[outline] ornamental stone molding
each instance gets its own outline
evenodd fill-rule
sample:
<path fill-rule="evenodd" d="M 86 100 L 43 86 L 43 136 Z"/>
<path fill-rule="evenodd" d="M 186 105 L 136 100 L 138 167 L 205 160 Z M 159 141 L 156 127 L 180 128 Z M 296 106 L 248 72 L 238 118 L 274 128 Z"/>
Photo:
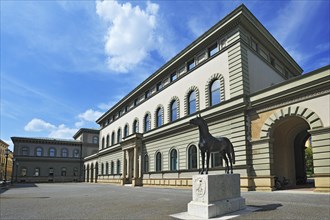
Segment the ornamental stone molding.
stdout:
<path fill-rule="evenodd" d="M 321 120 L 317 114 L 311 110 L 305 107 L 299 106 L 290 106 L 281 109 L 272 114 L 264 123 L 261 129 L 260 138 L 269 138 L 271 129 L 274 125 L 276 123 L 280 120 L 286 117 L 293 116 L 297 116 L 302 118 L 307 121 L 309 125 L 311 130 L 323 127 L 323 124 Z"/>
<path fill-rule="evenodd" d="M 157 128 L 158 118 L 158 114 L 157 116 L 158 109 L 161 109 L 162 113 L 162 125 L 164 125 L 164 106 L 161 104 L 157 105 L 157 106 L 154 112 L 154 116 L 155 120 L 153 120 L 154 122 L 154 127 Z"/>
<path fill-rule="evenodd" d="M 177 102 L 177 119 L 181 118 L 180 117 L 180 101 L 178 97 L 177 96 L 173 96 L 170 100 L 167 106 L 168 106 L 167 110 L 168 114 L 167 118 L 169 123 L 170 121 L 171 123 L 171 105 L 174 100 Z"/>
<path fill-rule="evenodd" d="M 188 110 L 189 106 L 188 108 L 189 102 L 189 96 L 192 91 L 194 91 L 196 95 L 196 111 L 199 111 L 200 107 L 199 102 L 199 91 L 198 87 L 194 86 L 193 86 L 189 87 L 189 88 L 185 94 L 184 107 L 184 115 L 188 115 Z"/>
<path fill-rule="evenodd" d="M 217 73 L 215 74 L 214 74 L 209 78 L 205 87 L 205 96 L 206 106 L 209 107 L 210 105 L 210 89 L 211 83 L 212 83 L 216 80 L 220 80 L 220 102 L 225 101 L 225 87 L 224 78 L 222 74 L 218 73 Z"/>
<path fill-rule="evenodd" d="M 143 131 L 145 131 L 146 130 L 145 119 L 148 114 L 149 117 L 149 128 L 152 129 L 151 124 L 151 120 L 152 120 L 150 111 L 148 111 L 144 114 L 143 121 Z"/>

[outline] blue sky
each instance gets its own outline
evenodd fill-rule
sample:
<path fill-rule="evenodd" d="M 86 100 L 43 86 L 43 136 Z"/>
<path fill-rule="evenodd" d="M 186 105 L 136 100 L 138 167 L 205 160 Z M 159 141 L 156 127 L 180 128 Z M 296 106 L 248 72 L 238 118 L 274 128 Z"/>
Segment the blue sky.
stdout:
<path fill-rule="evenodd" d="M 305 73 L 329 64 L 329 1 L 283 1 L 164 1 L 40 1 L 3 1 L 1 3 L 1 119 L 0 138 L 12 146 L 10 136 L 69 138 L 81 127 L 97 128 L 96 119 L 151 74 L 203 33 L 242 3 L 246 5 L 249 9 L 299 64 L 303 68 Z"/>

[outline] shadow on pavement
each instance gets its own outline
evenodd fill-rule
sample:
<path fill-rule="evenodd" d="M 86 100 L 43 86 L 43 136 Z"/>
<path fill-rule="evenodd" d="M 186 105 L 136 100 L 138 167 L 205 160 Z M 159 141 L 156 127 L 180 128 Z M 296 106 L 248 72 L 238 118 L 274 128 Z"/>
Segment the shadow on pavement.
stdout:
<path fill-rule="evenodd" d="M 12 184 L 9 183 L 5 184 L 1 184 L 0 187 L 0 194 L 1 194 L 10 189 L 11 188 L 22 188 L 35 187 L 39 187 L 36 184 L 32 183 L 26 183 Z"/>
<path fill-rule="evenodd" d="M 17 184 L 14 184 L 9 187 L 16 188 L 23 188 L 34 187 L 38 187 L 36 184 L 32 183 L 21 183 Z"/>
<path fill-rule="evenodd" d="M 259 209 L 254 212 L 258 212 L 269 211 L 275 210 L 283 205 L 281 204 L 268 204 L 266 205 L 259 205 L 261 206 L 253 205 L 248 205 L 250 206 Z"/>

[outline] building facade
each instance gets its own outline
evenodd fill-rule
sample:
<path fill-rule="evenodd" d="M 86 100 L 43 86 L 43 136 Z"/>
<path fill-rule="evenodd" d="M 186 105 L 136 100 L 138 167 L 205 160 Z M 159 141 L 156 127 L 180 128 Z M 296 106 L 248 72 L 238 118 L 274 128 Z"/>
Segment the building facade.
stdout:
<path fill-rule="evenodd" d="M 198 145 L 198 129 L 189 125 L 189 120 L 200 114 L 205 118 L 213 135 L 228 137 L 233 143 L 236 159 L 234 172 L 241 175 L 241 190 L 275 190 L 275 178 L 284 177 L 290 180 L 290 184 L 296 185 L 298 179 L 306 179 L 304 154 L 303 149 L 308 137 L 312 140 L 316 191 L 329 191 L 329 109 L 329 66 L 301 76 L 302 69 L 246 7 L 241 5 L 197 39 L 144 81 L 97 120 L 100 127 L 100 139 L 98 153 L 85 157 L 84 162 L 85 182 L 95 182 L 139 185 L 191 186 L 191 176 L 198 173 L 201 166 L 201 160 Z M 211 156 L 211 173 L 224 173 L 223 163 L 219 154 L 214 152 Z"/>
<path fill-rule="evenodd" d="M 98 141 L 99 131 L 94 129 L 86 129 L 82 128 L 74 136 L 75 139 L 70 140 L 64 139 L 41 138 L 11 137 L 14 144 L 14 169 L 13 178 L 15 182 L 75 182 L 84 180 L 83 163 L 83 158 L 91 154 L 96 154 L 98 147 Z"/>
<path fill-rule="evenodd" d="M 0 139 L 0 181 L 7 180 L 5 181 L 11 180 L 12 172 L 13 154 L 14 153 L 9 150 L 9 144 Z"/>

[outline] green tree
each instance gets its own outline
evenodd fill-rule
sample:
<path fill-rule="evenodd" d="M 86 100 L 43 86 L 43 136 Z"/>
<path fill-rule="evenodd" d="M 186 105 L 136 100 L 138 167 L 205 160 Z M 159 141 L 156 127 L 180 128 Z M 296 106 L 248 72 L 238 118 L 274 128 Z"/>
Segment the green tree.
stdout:
<path fill-rule="evenodd" d="M 306 169 L 306 173 L 308 177 L 312 175 L 314 173 L 313 166 L 313 157 L 312 148 L 310 147 L 306 147 L 305 149 L 305 153 Z"/>

